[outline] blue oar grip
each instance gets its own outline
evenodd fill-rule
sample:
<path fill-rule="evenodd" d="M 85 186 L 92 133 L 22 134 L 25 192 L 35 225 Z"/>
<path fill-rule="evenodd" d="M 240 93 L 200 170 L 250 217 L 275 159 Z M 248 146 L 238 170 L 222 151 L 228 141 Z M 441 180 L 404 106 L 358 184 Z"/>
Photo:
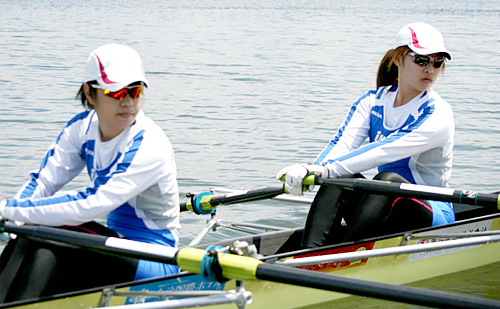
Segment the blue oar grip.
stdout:
<path fill-rule="evenodd" d="M 191 197 L 191 198 L 187 203 L 186 207 L 187 209 L 192 211 L 197 214 L 209 214 L 215 211 L 215 207 L 213 207 L 210 203 L 211 196 L 215 195 L 211 192 L 203 192 Z"/>

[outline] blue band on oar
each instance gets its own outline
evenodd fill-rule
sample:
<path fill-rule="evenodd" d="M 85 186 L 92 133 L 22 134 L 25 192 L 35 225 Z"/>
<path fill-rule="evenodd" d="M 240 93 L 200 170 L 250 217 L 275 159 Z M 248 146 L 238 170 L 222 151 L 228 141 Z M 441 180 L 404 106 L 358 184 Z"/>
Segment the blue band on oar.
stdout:
<path fill-rule="evenodd" d="M 229 279 L 224 278 L 222 272 L 223 270 L 218 260 L 218 254 L 221 250 L 217 250 L 223 248 L 223 247 L 215 245 L 209 245 L 205 250 L 205 254 L 202 259 L 201 264 L 201 272 L 205 279 L 211 281 L 216 281 L 220 283 L 225 283 Z M 228 251 L 225 249 L 224 253 Z"/>
<path fill-rule="evenodd" d="M 197 214 L 209 214 L 215 211 L 215 208 L 214 208 L 210 210 L 205 210 L 202 208 L 201 201 L 204 196 L 213 195 L 215 195 L 211 192 L 204 192 L 197 194 L 193 197 L 192 198 L 192 204 L 193 212 L 195 212 Z"/>

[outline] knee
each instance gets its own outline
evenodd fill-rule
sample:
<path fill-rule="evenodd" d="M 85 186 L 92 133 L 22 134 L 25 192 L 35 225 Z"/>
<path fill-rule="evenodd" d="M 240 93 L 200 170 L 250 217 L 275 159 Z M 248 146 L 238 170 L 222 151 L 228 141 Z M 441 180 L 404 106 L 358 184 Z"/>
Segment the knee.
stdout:
<path fill-rule="evenodd" d="M 53 251 L 45 248 L 38 248 L 34 253 L 32 258 L 34 266 L 39 267 L 46 267 L 49 265 L 55 265 L 56 263 L 56 256 Z"/>
<path fill-rule="evenodd" d="M 398 198 L 393 202 L 389 216 L 389 220 L 392 222 L 398 222 L 398 224 L 411 228 L 416 228 L 430 226 L 432 225 L 433 217 L 433 212 L 432 208 L 427 201 L 425 201 L 409 198 Z"/>
<path fill-rule="evenodd" d="M 394 182 L 405 183 L 409 183 L 409 181 L 403 177 L 396 173 L 392 172 L 380 172 L 382 173 L 378 173 L 373 179 L 376 180 L 389 181 Z"/>

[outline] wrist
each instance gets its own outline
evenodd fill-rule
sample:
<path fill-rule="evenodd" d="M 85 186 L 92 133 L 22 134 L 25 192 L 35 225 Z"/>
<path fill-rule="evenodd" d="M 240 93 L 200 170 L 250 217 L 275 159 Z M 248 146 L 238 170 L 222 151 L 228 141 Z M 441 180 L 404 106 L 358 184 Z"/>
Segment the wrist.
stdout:
<path fill-rule="evenodd" d="M 5 199 L 1 200 L 0 201 L 0 217 L 3 217 L 4 215 L 5 208 L 7 203 L 7 200 Z"/>

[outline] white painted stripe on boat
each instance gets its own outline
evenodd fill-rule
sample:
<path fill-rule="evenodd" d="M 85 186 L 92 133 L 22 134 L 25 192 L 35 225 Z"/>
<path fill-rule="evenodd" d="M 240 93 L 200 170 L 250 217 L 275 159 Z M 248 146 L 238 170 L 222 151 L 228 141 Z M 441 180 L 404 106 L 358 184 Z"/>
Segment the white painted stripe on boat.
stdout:
<path fill-rule="evenodd" d="M 404 190 L 413 191 L 423 192 L 439 194 L 443 194 L 452 196 L 453 195 L 455 190 L 454 189 L 438 187 L 411 184 L 403 183 L 400 185 L 400 189 Z"/>
<path fill-rule="evenodd" d="M 355 252 L 334 254 L 328 255 L 309 257 L 295 259 L 279 260 L 274 263 L 289 266 L 300 266 L 312 264 L 328 263 L 335 262 L 353 260 L 391 255 L 406 254 L 435 250 L 447 249 L 451 248 L 469 246 L 473 246 L 493 242 L 500 242 L 500 235 L 493 236 L 485 236 L 473 237 L 464 239 L 452 240 L 431 243 L 379 249 Z"/>
<path fill-rule="evenodd" d="M 237 292 L 233 291 L 229 291 L 222 295 L 214 295 L 201 297 L 195 295 L 191 297 L 183 299 L 173 299 L 162 301 L 150 302 L 143 304 L 132 304 L 113 306 L 110 307 L 116 309 L 154 309 L 177 308 L 188 308 L 227 304 L 236 303 L 240 308 L 247 304 L 252 304 L 252 293 L 248 291 Z M 106 305 L 106 307 L 98 307 L 95 309 L 105 308 L 111 308 Z"/>
<path fill-rule="evenodd" d="M 178 250 L 177 248 L 169 247 L 161 245 L 145 243 L 141 242 L 124 239 L 109 237 L 105 242 L 105 246 L 111 248 L 120 249 L 149 254 L 173 258 Z"/>
<path fill-rule="evenodd" d="M 490 230 L 493 220 L 489 220 L 483 220 L 460 225 L 445 227 L 440 228 L 438 231 L 433 230 L 420 233 L 417 235 L 411 235 L 409 239 L 416 239 L 415 244 L 423 244 L 456 239 L 458 238 L 465 239 L 472 237 L 500 235 L 500 230 Z M 471 249 L 483 246 L 480 244 L 475 246 L 457 247 L 447 249 L 430 251 L 418 252 L 410 254 L 408 260 L 410 262 L 425 259 Z M 437 237 L 436 233 L 442 234 L 443 232 L 451 234 L 444 237 Z M 453 237 L 453 233 L 458 236 Z"/>

